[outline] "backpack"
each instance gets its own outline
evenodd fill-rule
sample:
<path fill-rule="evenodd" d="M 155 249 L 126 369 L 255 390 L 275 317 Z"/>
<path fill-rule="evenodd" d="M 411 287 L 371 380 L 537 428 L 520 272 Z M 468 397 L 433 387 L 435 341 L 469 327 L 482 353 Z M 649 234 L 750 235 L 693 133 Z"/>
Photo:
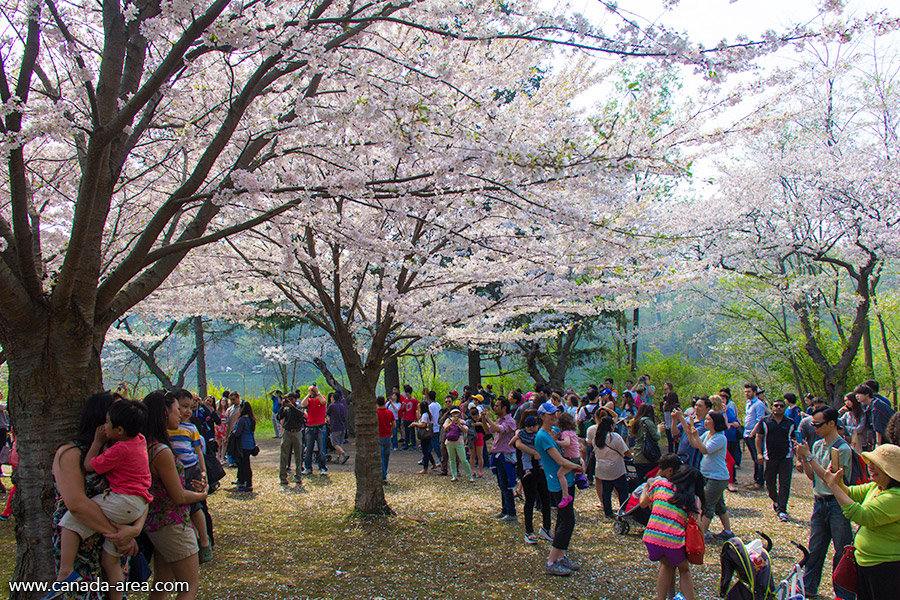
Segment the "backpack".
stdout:
<path fill-rule="evenodd" d="M 851 451 L 850 472 L 845 474 L 848 485 L 861 485 L 869 482 L 870 478 L 867 466 L 860 454 L 840 436 L 832 447 L 839 448 L 845 445 L 849 446 Z"/>
<path fill-rule="evenodd" d="M 581 438 L 585 438 L 587 428 L 591 425 L 589 425 L 593 420 L 593 416 L 600 406 L 599 403 L 594 405 L 594 410 L 589 410 L 588 405 L 585 405 L 584 409 L 585 411 L 585 420 L 578 423 L 578 436 Z"/>

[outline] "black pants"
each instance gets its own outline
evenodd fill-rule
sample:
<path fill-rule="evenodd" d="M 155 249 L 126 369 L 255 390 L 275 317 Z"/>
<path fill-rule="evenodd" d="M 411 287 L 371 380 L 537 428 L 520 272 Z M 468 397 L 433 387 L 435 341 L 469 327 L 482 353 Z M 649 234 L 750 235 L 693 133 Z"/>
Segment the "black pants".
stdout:
<path fill-rule="evenodd" d="M 627 475 L 623 475 L 614 480 L 602 480 L 601 499 L 605 516 L 615 516 L 612 507 L 612 493 L 614 489 L 618 495 L 620 509 L 626 504 L 628 497 Z"/>
<path fill-rule="evenodd" d="M 736 468 L 741 466 L 741 459 L 742 457 L 740 440 L 736 440 L 727 442 L 727 451 L 732 457 L 735 463 Z"/>
<path fill-rule="evenodd" d="M 552 547 L 564 551 L 568 549 L 571 537 L 574 531 L 575 523 L 574 501 L 568 504 L 564 509 L 557 508 L 557 518 Z M 551 491 L 550 493 L 552 504 L 556 507 L 562 498 L 562 491 Z M 567 494 L 574 497 L 575 491 L 575 486 L 570 486 Z"/>
<path fill-rule="evenodd" d="M 869 567 L 858 567 L 858 579 L 857 600 L 896 600 L 900 583 L 900 561 L 882 563 Z"/>
<path fill-rule="evenodd" d="M 429 468 L 429 463 L 436 465 L 431 449 L 433 439 L 429 438 L 425 440 L 420 440 L 421 449 L 423 457 L 422 464 L 422 468 L 427 472 Z M 431 425 L 426 425 L 429 427 Z"/>
<path fill-rule="evenodd" d="M 757 462 L 757 451 L 755 443 L 755 438 L 747 437 L 744 440 L 754 466 L 754 483 L 760 486 L 765 485 L 764 467 Z"/>
<path fill-rule="evenodd" d="M 242 457 L 238 461 L 237 481 L 239 486 L 252 487 L 252 471 L 250 463 L 250 451 L 245 449 Z"/>
<path fill-rule="evenodd" d="M 525 520 L 525 533 L 533 533 L 533 516 L 536 500 L 540 499 L 540 508 L 542 515 L 542 527 L 549 533 L 551 526 L 551 509 L 549 492 L 547 488 L 546 479 L 542 468 L 532 468 L 531 472 L 521 478 L 525 499 L 523 511 Z"/>
<path fill-rule="evenodd" d="M 776 512 L 786 512 L 790 491 L 793 468 L 793 462 L 791 458 L 787 457 L 767 461 L 765 467 L 765 481 L 769 497 L 774 503 Z"/>
<path fill-rule="evenodd" d="M 666 428 L 665 431 L 667 441 L 667 445 L 668 453 L 674 453 L 675 449 L 674 438 L 672 434 L 671 428 Z"/>
<path fill-rule="evenodd" d="M 635 470 L 639 478 L 643 481 L 647 479 L 647 474 L 658 466 L 657 461 L 652 463 L 634 463 Z"/>
<path fill-rule="evenodd" d="M 404 443 L 404 447 L 414 449 L 416 448 L 416 436 L 415 432 L 417 428 L 413 426 L 414 421 L 403 420 Z"/>

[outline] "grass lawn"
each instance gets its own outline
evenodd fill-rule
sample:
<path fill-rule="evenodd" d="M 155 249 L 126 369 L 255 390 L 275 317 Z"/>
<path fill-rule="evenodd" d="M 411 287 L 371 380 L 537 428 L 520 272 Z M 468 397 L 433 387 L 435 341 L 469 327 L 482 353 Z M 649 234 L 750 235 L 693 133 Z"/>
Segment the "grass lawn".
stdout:
<path fill-rule="evenodd" d="M 386 489 L 396 516 L 363 521 L 351 516 L 354 488 L 352 472 L 332 470 L 328 477 L 305 477 L 302 489 L 280 487 L 275 468 L 254 468 L 254 494 L 239 494 L 228 485 L 235 471 L 228 470 L 224 487 L 209 499 L 216 527 L 216 558 L 201 568 L 201 598 L 244 598 L 251 599 L 313 598 L 322 599 L 371 598 L 394 599 L 433 598 L 560 599 L 605 598 L 627 600 L 653 597 L 657 566 L 648 561 L 638 528 L 625 536 L 616 535 L 595 505 L 597 499 L 592 488 L 576 498 L 577 522 L 570 555 L 582 563 L 582 571 L 568 578 L 555 578 L 542 574 L 548 543 L 531 546 L 524 544 L 521 510 L 518 525 L 499 524 L 490 517 L 499 510 L 499 493 L 493 479 L 452 483 L 445 477 L 412 475 L 412 467 L 398 467 Z M 726 496 L 736 533 L 749 539 L 755 529 L 763 529 L 777 541 L 772 554 L 776 581 L 787 574 L 798 556 L 787 540 L 807 541 L 812 492 L 804 476 L 795 473 L 791 504 L 792 522 L 779 523 L 764 493 L 744 491 Z M 706 565 L 692 567 L 699 598 L 717 598 L 719 544 L 708 546 Z M 12 523 L 1 523 L 0 534 L 0 568 L 7 581 L 12 573 L 15 552 Z M 745 482 L 749 476 L 746 466 L 738 475 Z"/>

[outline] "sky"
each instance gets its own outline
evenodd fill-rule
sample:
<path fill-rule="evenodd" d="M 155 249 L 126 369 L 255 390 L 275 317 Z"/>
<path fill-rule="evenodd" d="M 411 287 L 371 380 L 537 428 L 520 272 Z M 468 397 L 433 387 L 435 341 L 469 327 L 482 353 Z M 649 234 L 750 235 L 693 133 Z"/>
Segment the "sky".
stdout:
<path fill-rule="evenodd" d="M 672 10 L 665 11 L 662 0 L 620 0 L 618 3 L 620 10 L 632 13 L 638 20 L 663 23 L 671 28 L 689 33 L 691 37 L 706 45 L 712 45 L 724 38 L 732 39 L 741 33 L 752 38 L 769 29 L 779 30 L 796 23 L 814 24 L 820 0 L 679 0 Z M 860 16 L 868 12 L 887 8 L 884 1 L 868 0 L 847 0 L 846 5 L 846 14 Z M 592 18 L 602 18 L 606 11 L 598 0 L 571 0 L 570 8 Z"/>

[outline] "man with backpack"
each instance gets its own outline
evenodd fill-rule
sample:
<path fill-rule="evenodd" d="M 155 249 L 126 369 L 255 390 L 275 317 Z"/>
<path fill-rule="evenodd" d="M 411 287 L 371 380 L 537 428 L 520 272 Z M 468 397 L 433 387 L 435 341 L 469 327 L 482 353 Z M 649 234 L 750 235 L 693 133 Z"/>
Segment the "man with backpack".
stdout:
<path fill-rule="evenodd" d="M 865 426 L 867 441 L 867 446 L 876 447 L 885 443 L 885 431 L 894 411 L 887 399 L 877 395 L 876 391 L 864 384 L 856 387 L 854 391 L 857 401 L 864 406 Z"/>
<path fill-rule="evenodd" d="M 851 476 L 854 451 L 846 441 L 841 438 L 838 432 L 838 412 L 834 408 L 823 406 L 816 409 L 812 417 L 812 423 L 821 438 L 814 443 L 811 451 L 805 444 L 799 443 L 795 445 L 798 462 L 806 475 L 813 482 L 814 498 L 813 512 L 810 521 L 809 556 L 804 571 L 804 585 L 807 597 L 815 596 L 818 591 L 829 543 L 834 547 L 832 570 L 838 566 L 844 547 L 852 543 L 853 537 L 850 522 L 844 515 L 840 506 L 831 491 L 821 478 L 825 471 L 843 469 L 845 482 L 852 484 Z M 853 600 L 854 595 L 835 585 L 834 594 L 845 600 Z M 832 465 L 832 460 L 836 454 L 840 464 Z"/>

